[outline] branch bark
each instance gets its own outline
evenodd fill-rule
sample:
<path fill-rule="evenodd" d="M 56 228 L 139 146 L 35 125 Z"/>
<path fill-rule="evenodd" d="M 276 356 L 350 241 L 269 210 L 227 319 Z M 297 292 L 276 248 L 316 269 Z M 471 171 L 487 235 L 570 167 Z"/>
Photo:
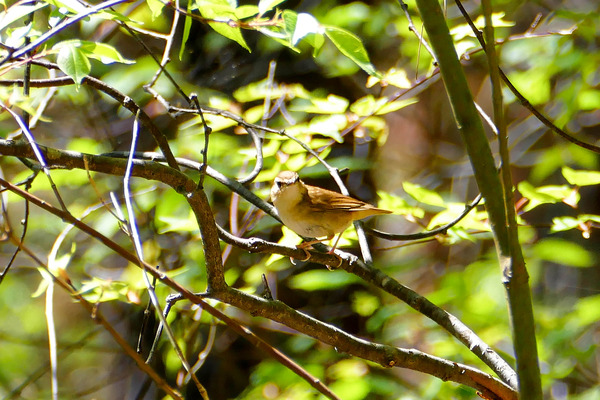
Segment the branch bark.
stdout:
<path fill-rule="evenodd" d="M 162 164 L 150 161 L 134 160 L 132 175 L 160 181 L 172 187 L 187 198 L 196 215 L 201 228 L 208 274 L 214 276 L 209 278 L 208 291 L 205 295 L 238 307 L 254 315 L 260 315 L 283 324 L 343 351 L 388 367 L 394 366 L 408 368 L 430 374 L 444 380 L 450 380 L 473 387 L 493 399 L 517 399 L 514 390 L 499 380 L 473 368 L 437 358 L 415 350 L 402 349 L 370 342 L 357 338 L 338 329 L 299 312 L 278 301 L 269 301 L 228 287 L 224 281 L 217 228 L 206 197 L 195 182 L 180 172 Z M 39 146 L 49 165 L 71 168 L 87 169 L 122 176 L 128 162 L 124 159 L 102 156 L 88 155 L 70 151 L 63 151 Z M 66 212 L 15 187 L 1 178 L 0 184 L 40 207 L 75 225 L 136 265 L 140 262 L 136 256 Z M 169 278 L 162 272 L 147 264 L 142 264 L 144 269 L 188 300 L 203 307 L 209 312 L 209 305 L 196 295 Z M 29 145 L 8 140 L 0 140 L 0 154 L 33 158 L 33 152 Z M 367 277 L 371 274 L 377 274 L 378 270 L 370 268 L 356 260 L 345 259 L 344 264 L 350 272 Z M 379 271 L 379 275 L 373 281 L 385 290 L 404 288 L 398 283 L 390 283 L 391 279 Z M 423 305 L 445 312 L 427 301 L 421 296 L 405 288 L 416 296 L 410 305 L 426 309 Z M 331 262 L 332 255 L 314 252 L 315 261 Z M 301 258 L 304 252 L 294 248 L 287 248 L 286 252 Z"/>

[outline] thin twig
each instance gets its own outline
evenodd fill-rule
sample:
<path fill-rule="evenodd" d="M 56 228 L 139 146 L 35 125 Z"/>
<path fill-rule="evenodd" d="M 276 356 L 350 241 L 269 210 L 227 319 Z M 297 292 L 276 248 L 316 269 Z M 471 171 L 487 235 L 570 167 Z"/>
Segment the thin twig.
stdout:
<path fill-rule="evenodd" d="M 170 60 L 170 53 L 174 40 L 180 16 L 179 13 L 174 13 L 170 31 L 166 40 L 162 58 L 161 62 L 160 62 L 158 71 L 155 74 L 148 85 L 150 87 L 154 86 L 160 75 L 164 71 L 166 66 Z M 179 5 L 179 0 L 175 0 L 175 5 L 178 9 Z"/>
<path fill-rule="evenodd" d="M 23 228 L 19 242 L 22 243 L 24 242 L 26 236 L 29 223 L 29 202 L 25 199 L 24 214 L 24 218 L 21 220 Z M 0 286 L 8 273 L 11 267 L 14 263 L 18 254 L 19 254 L 21 247 L 17 247 L 13 253 L 7 265 L 0 275 Z M 10 225 L 9 216 L 7 211 L 5 202 L 2 200 L 2 213 L 4 214 L 4 218 L 6 222 L 7 230 L 9 235 L 12 235 L 12 229 Z M 29 189 L 31 185 L 31 181 L 27 181 L 26 186 L 26 190 L 30 190 Z"/>
<path fill-rule="evenodd" d="M 402 0 L 398 0 L 399 3 L 408 21 L 408 27 L 411 32 L 416 36 L 420 44 L 424 46 L 435 62 L 437 62 L 435 55 L 433 51 L 427 42 L 422 35 L 416 28 L 413 22 L 409 12 L 408 7 Z"/>
<path fill-rule="evenodd" d="M 189 372 L 191 368 L 184 355 L 178 343 L 172 330 L 162 315 L 161 307 L 155 291 L 142 264 L 144 259 L 143 249 L 137 226 L 130 190 L 130 184 L 132 167 L 139 130 L 138 123 L 138 115 L 136 115 L 132 129 L 132 138 L 131 142 L 130 155 L 127 161 L 127 165 L 123 179 L 124 193 L 124 199 L 126 203 L 126 208 L 128 213 L 129 229 L 136 254 L 145 284 L 153 304 L 154 308 L 159 316 L 161 323 L 165 327 L 169 340 L 184 368 Z M 208 400 L 208 394 L 203 386 L 193 374 L 192 378 L 203 399 Z"/>
<path fill-rule="evenodd" d="M 446 234 L 448 230 L 459 222 L 470 213 L 469 212 L 477 206 L 481 199 L 481 194 L 479 194 L 470 204 L 466 205 L 464 211 L 452 221 L 444 225 L 432 230 L 410 234 L 394 234 L 381 231 L 374 229 L 368 229 L 368 232 L 374 236 L 389 240 L 417 240 L 435 236 L 439 234 Z"/>
<path fill-rule="evenodd" d="M 502 69 L 498 67 L 500 76 L 503 81 L 515 96 L 519 99 L 520 103 L 539 119 L 545 126 L 566 140 L 588 150 L 592 151 L 596 153 L 600 153 L 600 147 L 589 143 L 584 142 L 578 139 L 557 126 L 544 115 L 526 99 L 512 83 L 508 78 Z M 471 28 L 483 49 L 486 50 L 486 43 L 482 34 L 476 26 L 463 6 L 460 0 L 455 0 L 456 3 L 463 16 Z"/>
<path fill-rule="evenodd" d="M 68 212 L 67 208 L 59 192 L 57 187 L 51 177 L 50 172 L 45 161 L 43 156 L 39 149 L 38 144 L 36 143 L 32 133 L 24 121 L 17 114 L 4 104 L 5 103 L 0 102 L 0 107 L 4 109 L 11 114 L 21 129 L 21 130 L 27 139 L 35 154 L 37 160 L 42 168 L 59 203 L 64 212 Z"/>
<path fill-rule="evenodd" d="M 63 21 L 41 35 L 34 41 L 27 45 L 13 51 L 10 51 L 7 57 L 0 61 L 0 66 L 7 62 L 9 60 L 18 58 L 26 54 L 35 49 L 63 30 L 89 16 L 103 10 L 128 1 L 129 0 L 110 0 L 94 6 L 76 15 L 72 18 Z"/>

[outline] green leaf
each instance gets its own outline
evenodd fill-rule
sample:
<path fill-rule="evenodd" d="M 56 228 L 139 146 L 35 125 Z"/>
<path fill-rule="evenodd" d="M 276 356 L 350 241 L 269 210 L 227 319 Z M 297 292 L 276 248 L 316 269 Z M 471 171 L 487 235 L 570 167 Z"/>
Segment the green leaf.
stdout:
<path fill-rule="evenodd" d="M 183 56 L 185 49 L 185 44 L 186 44 L 189 37 L 190 32 L 192 24 L 192 18 L 191 16 L 186 14 L 182 36 L 182 42 L 180 48 L 179 54 L 179 58 L 180 62 L 183 58 Z"/>
<path fill-rule="evenodd" d="M 560 239 L 550 238 L 538 242 L 533 248 L 534 257 L 538 259 L 544 260 L 563 265 L 573 267 L 589 267 L 595 265 L 594 255 L 582 247 L 575 243 Z"/>
<path fill-rule="evenodd" d="M 323 29 L 315 17 L 310 14 L 306 13 L 297 14 L 296 18 L 295 28 L 293 32 L 291 41 L 294 46 L 298 43 L 301 39 L 310 34 L 316 34 L 318 35 L 323 33 Z"/>
<path fill-rule="evenodd" d="M 367 83 L 367 87 L 371 87 L 380 82 L 398 87 L 398 88 L 407 89 L 412 87 L 412 84 L 408 78 L 406 71 L 403 69 L 392 68 L 386 72 L 381 79 L 373 76 L 370 76 Z"/>
<path fill-rule="evenodd" d="M 578 227 L 580 222 L 579 219 L 568 216 L 563 217 L 557 217 L 553 218 L 552 223 L 551 231 L 554 232 L 570 230 Z"/>
<path fill-rule="evenodd" d="M 438 193 L 409 182 L 403 182 L 403 188 L 406 192 L 408 194 L 416 200 L 421 203 L 427 204 L 440 207 L 447 207 L 442 197 Z"/>
<path fill-rule="evenodd" d="M 527 98 L 531 104 L 536 105 L 547 103 L 550 99 L 551 92 L 550 81 L 547 73 L 543 73 L 538 69 L 528 71 L 515 71 L 510 74 L 509 78 L 515 87 L 522 93 L 527 93 Z"/>
<path fill-rule="evenodd" d="M 86 56 L 83 51 L 75 46 L 65 46 L 60 49 L 57 59 L 57 63 L 60 69 L 66 74 L 72 78 L 78 87 L 91 70 L 91 66 L 89 60 Z"/>
<path fill-rule="evenodd" d="M 5 12 L 0 14 L 0 31 L 3 31 L 7 26 L 16 21 L 42 8 L 47 6 L 49 4 L 42 2 L 38 2 L 34 5 L 15 5 L 9 8 Z"/>
<path fill-rule="evenodd" d="M 124 282 L 110 281 L 94 277 L 90 281 L 85 281 L 80 290 L 80 294 L 87 300 L 94 303 L 99 302 L 106 302 L 120 299 L 126 301 L 126 297 L 129 285 Z"/>
<path fill-rule="evenodd" d="M 197 222 L 193 215 L 187 217 L 171 216 L 173 217 L 166 216 L 162 216 L 156 219 L 162 224 L 159 226 L 158 233 L 161 234 L 168 232 L 196 232 L 199 230 Z"/>
<path fill-rule="evenodd" d="M 324 136 L 330 137 L 335 140 L 339 143 L 343 143 L 343 139 L 340 133 L 347 125 L 347 119 L 345 115 L 341 114 L 333 114 L 331 115 L 317 116 L 310 121 L 309 127 L 309 131 L 320 134 Z"/>
<path fill-rule="evenodd" d="M 45 268 L 39 267 L 38 266 L 38 270 L 44 279 L 42 279 L 39 283 L 37 288 L 31 296 L 32 298 L 36 298 L 41 296 L 41 295 L 45 293 L 49 285 L 52 280 L 52 276 Z"/>
<path fill-rule="evenodd" d="M 235 15 L 237 19 L 243 19 L 251 17 L 257 15 L 259 12 L 258 7 L 254 5 L 244 5 L 235 9 Z"/>
<path fill-rule="evenodd" d="M 282 18 L 284 23 L 284 29 L 290 39 L 290 43 L 291 43 L 291 39 L 293 35 L 296 28 L 297 23 L 298 15 L 296 12 L 289 10 L 285 10 L 282 14 Z"/>
<path fill-rule="evenodd" d="M 570 184 L 580 186 L 595 185 L 600 184 L 600 171 L 594 171 L 574 170 L 566 166 L 562 168 L 562 173 L 565 178 Z"/>
<path fill-rule="evenodd" d="M 390 102 L 386 100 L 383 106 L 376 110 L 375 115 L 382 115 L 399 110 L 409 105 L 415 104 L 419 100 L 415 98 L 410 99 L 398 100 Z"/>
<path fill-rule="evenodd" d="M 242 35 L 240 27 L 232 26 L 229 24 L 238 20 L 235 13 L 235 8 L 233 8 L 227 0 L 197 0 L 196 2 L 200 14 L 205 18 L 220 22 L 209 22 L 210 27 L 223 36 L 237 43 L 249 52 L 251 51 Z"/>
<path fill-rule="evenodd" d="M 295 103 L 287 108 L 291 111 L 301 111 L 309 113 L 322 114 L 340 114 L 346 111 L 349 103 L 347 99 L 343 97 L 331 94 L 324 98 L 310 98 L 310 102 Z"/>
<path fill-rule="evenodd" d="M 124 64 L 135 64 L 134 60 L 127 59 L 120 54 L 118 50 L 112 46 L 104 43 L 100 43 L 89 41 L 84 41 L 76 39 L 59 42 L 52 48 L 62 50 L 62 48 L 71 46 L 77 48 L 88 58 L 96 59 L 104 64 L 109 64 L 117 62 Z"/>
<path fill-rule="evenodd" d="M 258 6 L 258 11 L 259 15 L 262 15 L 276 7 L 278 5 L 284 2 L 286 0 L 260 0 Z"/>
<path fill-rule="evenodd" d="M 589 89 L 585 90 L 582 90 L 578 93 L 577 98 L 578 106 L 583 110 L 596 110 L 600 108 L 600 91 L 593 89 Z"/>
<path fill-rule="evenodd" d="M 578 325 L 583 327 L 589 324 L 595 324 L 600 318 L 600 295 L 595 295 L 582 299 L 578 300 L 575 306 L 575 313 L 576 317 L 575 320 Z"/>
<path fill-rule="evenodd" d="M 371 63 L 365 48 L 360 38 L 348 31 L 334 26 L 324 26 L 325 33 L 342 54 L 349 58 L 368 74 L 381 78 L 381 75 L 377 72 L 375 68 Z"/>
<path fill-rule="evenodd" d="M 290 279 L 290 287 L 307 291 L 324 290 L 331 290 L 341 288 L 353 284 L 362 282 L 359 278 L 344 271 L 338 270 L 332 271 L 318 269 L 320 270 L 312 270 L 298 274 Z"/>
<path fill-rule="evenodd" d="M 411 206 L 407 203 L 405 199 L 396 195 L 388 193 L 384 191 L 377 191 L 378 195 L 380 198 L 378 205 L 381 208 L 390 210 L 394 212 L 394 214 L 400 215 L 404 215 L 417 218 L 424 218 L 425 212 L 422 208 L 418 207 Z"/>
<path fill-rule="evenodd" d="M 589 223 L 591 222 L 600 223 L 600 215 L 586 214 L 581 214 L 576 218 L 569 216 L 557 217 L 553 218 L 552 222 L 553 222 L 551 229 L 552 232 L 566 231 L 566 230 L 577 229 L 575 228 L 582 230 L 582 234 L 584 238 L 588 239 L 590 235 L 589 228 Z"/>
<path fill-rule="evenodd" d="M 465 203 L 450 203 L 446 205 L 447 209 L 440 212 L 430 219 L 427 229 L 428 230 L 444 225 L 453 221 L 465 210 Z M 489 231 L 490 227 L 487 221 L 488 217 L 487 212 L 472 210 L 455 226 L 464 229 L 471 229 L 479 231 Z"/>
<path fill-rule="evenodd" d="M 162 13 L 165 6 L 165 3 L 164 3 L 159 0 L 146 0 L 146 2 L 151 12 L 151 16 L 153 21 L 162 16 Z"/>
<path fill-rule="evenodd" d="M 379 108 L 383 107 L 387 99 L 383 98 L 375 99 L 374 96 L 369 94 L 359 99 L 353 103 L 350 107 L 351 111 L 359 116 L 369 116 L 374 114 Z"/>
<path fill-rule="evenodd" d="M 542 204 L 554 204 L 562 201 L 573 195 L 573 189 L 565 185 L 561 186 L 552 185 L 535 188 L 528 181 L 522 181 L 516 186 L 522 195 L 530 200 L 528 204 L 525 206 L 524 211 L 529 211 Z M 578 202 L 580 195 L 576 194 L 574 201 L 575 205 Z"/>
<path fill-rule="evenodd" d="M 59 9 L 67 9 L 70 13 L 77 14 L 85 12 L 88 9 L 83 4 L 75 0 L 46 0 L 44 1 L 54 6 Z"/>

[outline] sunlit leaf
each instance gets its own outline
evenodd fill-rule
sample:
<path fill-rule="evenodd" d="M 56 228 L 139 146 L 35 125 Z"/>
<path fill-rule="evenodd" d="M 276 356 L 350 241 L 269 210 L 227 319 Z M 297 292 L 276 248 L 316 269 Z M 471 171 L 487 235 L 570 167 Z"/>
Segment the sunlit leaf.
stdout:
<path fill-rule="evenodd" d="M 565 178 L 570 184 L 580 186 L 595 185 L 600 184 L 600 171 L 592 171 L 574 170 L 566 166 L 562 168 L 562 173 Z"/>
<path fill-rule="evenodd" d="M 240 28 L 231 24 L 237 21 L 234 7 L 226 0 L 195 0 L 199 11 L 204 18 L 210 19 L 219 22 L 209 22 L 209 26 L 218 33 L 231 40 L 233 40 L 249 52 L 251 52 L 251 50 L 243 37 Z"/>
<path fill-rule="evenodd" d="M 382 86 L 390 84 L 399 88 L 408 88 L 412 87 L 412 84 L 408 78 L 406 71 L 403 69 L 390 68 L 381 78 L 374 76 L 369 76 L 367 83 L 367 87 L 369 88 L 380 82 L 382 83 Z"/>
<path fill-rule="evenodd" d="M 600 295 L 595 295 L 578 300 L 575 306 L 576 322 L 579 326 L 585 326 L 589 324 L 596 323 L 600 320 Z"/>
<path fill-rule="evenodd" d="M 446 204 L 441 196 L 436 192 L 422 187 L 412 183 L 406 181 L 402 184 L 405 191 L 412 197 L 419 202 L 422 203 L 440 207 L 445 207 Z"/>
<path fill-rule="evenodd" d="M 57 59 L 57 64 L 62 71 L 73 79 L 78 86 L 89 73 L 91 70 L 91 65 L 88 59 L 82 50 L 75 46 L 65 46 L 60 49 Z"/>
<path fill-rule="evenodd" d="M 360 38 L 348 31 L 334 26 L 325 26 L 325 33 L 338 49 L 343 54 L 357 64 L 362 69 L 370 75 L 382 77 L 371 63 L 365 48 Z"/>
<path fill-rule="evenodd" d="M 369 94 L 361 98 L 356 101 L 350 106 L 350 110 L 359 116 L 368 116 L 373 114 L 387 102 L 387 98 L 383 98 L 375 99 L 374 96 Z"/>
<path fill-rule="evenodd" d="M 346 98 L 331 94 L 324 98 L 319 98 L 311 97 L 308 102 L 300 103 L 296 102 L 295 104 L 289 107 L 290 111 L 302 111 L 310 113 L 327 114 L 339 114 L 344 112 L 347 110 L 349 102 Z"/>
<path fill-rule="evenodd" d="M 553 223 L 551 229 L 552 232 L 564 231 L 572 229 L 577 228 L 580 223 L 580 219 L 568 216 L 564 217 L 556 217 L 552 219 Z"/>
<path fill-rule="evenodd" d="M 0 13 L 0 31 L 3 31 L 7 26 L 20 19 L 48 5 L 48 3 L 42 2 L 38 2 L 36 3 L 16 5 L 17 3 L 7 9 L 5 13 Z"/>
<path fill-rule="evenodd" d="M 153 20 L 157 18 L 162 16 L 163 10 L 166 4 L 162 2 L 159 0 L 146 0 L 146 3 L 151 11 L 151 15 Z"/>
<path fill-rule="evenodd" d="M 367 292 L 363 291 L 358 291 L 353 294 L 352 308 L 356 312 L 363 317 L 367 317 L 371 315 L 379 308 L 381 304 L 379 298 Z"/>
<path fill-rule="evenodd" d="M 287 246 L 294 246 L 301 243 L 302 239 L 296 234 L 288 228 L 282 225 L 282 232 L 283 236 L 281 238 L 278 242 L 279 244 Z M 271 254 L 265 263 L 266 266 L 270 266 L 275 262 L 285 257 L 281 255 L 273 253 L 275 254 Z"/>
<path fill-rule="evenodd" d="M 286 0 L 260 0 L 258 6 L 258 12 L 261 16 L 262 15 L 271 10 L 277 6 L 285 1 Z"/>
<path fill-rule="evenodd" d="M 255 5 L 244 5 L 240 6 L 235 9 L 235 14 L 237 19 L 243 19 L 251 17 L 259 13 L 259 8 Z"/>
<path fill-rule="evenodd" d="M 79 292 L 84 298 L 90 302 L 95 303 L 106 302 L 120 299 L 122 300 L 126 300 L 129 287 L 126 283 L 101 279 L 95 277 L 90 280 L 84 282 Z"/>
<path fill-rule="evenodd" d="M 189 38 L 189 36 L 192 24 L 192 18 L 191 16 L 186 14 L 184 24 L 182 35 L 182 40 L 179 53 L 179 60 L 182 60 L 186 48 L 186 44 Z"/>
<path fill-rule="evenodd" d="M 290 280 L 290 287 L 307 291 L 324 290 L 332 290 L 362 282 L 358 277 L 341 270 L 330 271 L 326 269 L 318 269 L 304 272 L 294 276 Z"/>
<path fill-rule="evenodd" d="M 378 205 L 381 208 L 393 211 L 394 214 L 410 216 L 417 218 L 422 218 L 425 216 L 425 212 L 422 208 L 415 206 L 411 206 L 407 203 L 405 199 L 396 195 L 383 191 L 377 191 L 378 195 L 380 198 Z"/>
<path fill-rule="evenodd" d="M 168 232 L 196 232 L 199 230 L 198 225 L 196 219 L 192 216 L 187 218 L 179 217 L 169 217 L 164 216 L 157 219 L 162 225 L 157 232 L 161 234 Z"/>
<path fill-rule="evenodd" d="M 46 2 L 51 4 L 55 6 L 60 9 L 65 9 L 74 14 L 82 13 L 86 11 L 87 9 L 85 5 L 75 0 L 45 0 Z"/>
<path fill-rule="evenodd" d="M 311 15 L 307 13 L 299 13 L 297 16 L 296 26 L 292 38 L 292 44 L 295 45 L 304 37 L 309 34 L 317 34 L 322 33 L 323 30 L 320 25 L 318 21 Z"/>
<path fill-rule="evenodd" d="M 589 267 L 595 265 L 594 256 L 588 251 L 576 243 L 560 239 L 550 238 L 541 241 L 534 245 L 532 250 L 535 256 L 539 259 L 549 261 L 554 263 L 572 267 Z"/>
<path fill-rule="evenodd" d="M 375 115 L 384 115 L 388 113 L 396 111 L 410 105 L 417 103 L 418 100 L 415 97 L 410 99 L 404 99 L 393 101 L 387 101 L 380 107 L 376 110 Z"/>
<path fill-rule="evenodd" d="M 330 137 L 340 143 L 342 143 L 343 139 L 340 133 L 342 129 L 346 127 L 348 121 L 345 115 L 341 114 L 331 114 L 333 115 L 319 116 L 312 119 L 309 124 L 309 131 L 311 132 L 320 134 L 324 136 Z"/>
<path fill-rule="evenodd" d="M 542 204 L 554 204 L 562 201 L 572 195 L 572 188 L 567 186 L 558 186 L 552 185 L 534 188 L 528 181 L 521 181 L 517 186 L 520 193 L 525 197 L 529 199 L 529 203 L 525 206 L 524 210 L 529 211 Z M 572 203 L 577 203 L 580 197 L 578 193 Z"/>
<path fill-rule="evenodd" d="M 522 93 L 527 93 L 527 98 L 530 103 L 534 105 L 542 104 L 548 102 L 550 98 L 551 90 L 548 74 L 536 69 L 535 71 L 515 71 L 510 74 L 509 78 L 513 85 Z"/>
<path fill-rule="evenodd" d="M 117 62 L 124 64 L 132 64 L 136 62 L 133 60 L 127 59 L 121 55 L 117 49 L 110 45 L 104 43 L 100 43 L 75 39 L 59 42 L 52 48 L 61 50 L 65 47 L 74 47 L 81 51 L 82 54 L 89 58 L 95 59 L 100 61 L 104 64 L 109 64 Z"/>

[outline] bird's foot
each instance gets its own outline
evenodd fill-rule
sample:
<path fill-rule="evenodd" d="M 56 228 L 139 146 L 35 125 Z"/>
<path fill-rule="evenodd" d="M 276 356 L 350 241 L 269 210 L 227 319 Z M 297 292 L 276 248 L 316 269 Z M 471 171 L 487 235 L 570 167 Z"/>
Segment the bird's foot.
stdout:
<path fill-rule="evenodd" d="M 333 253 L 335 252 L 330 251 L 329 254 L 333 255 L 338 261 L 339 262 L 335 265 L 332 265 L 326 264 L 327 269 L 329 270 L 333 270 L 337 269 L 342 265 L 343 261 L 343 260 L 340 255 Z"/>
<path fill-rule="evenodd" d="M 290 260 L 293 265 L 296 265 L 296 261 L 304 262 L 308 261 L 311 257 L 311 255 L 306 248 L 301 245 L 298 245 L 297 248 L 303 250 L 306 256 L 304 259 L 301 259 L 299 260 L 292 257 L 290 257 Z"/>

